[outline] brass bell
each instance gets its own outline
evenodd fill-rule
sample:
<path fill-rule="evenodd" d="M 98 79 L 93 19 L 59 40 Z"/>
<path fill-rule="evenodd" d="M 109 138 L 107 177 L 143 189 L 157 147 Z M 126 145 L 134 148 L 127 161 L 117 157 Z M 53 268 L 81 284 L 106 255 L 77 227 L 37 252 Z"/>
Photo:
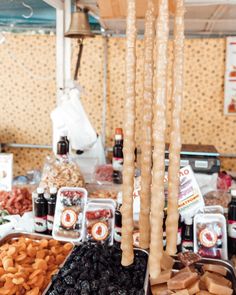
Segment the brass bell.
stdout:
<path fill-rule="evenodd" d="M 88 9 L 86 8 L 79 8 L 79 10 L 75 12 L 73 12 L 71 18 L 71 22 L 70 26 L 69 31 L 65 33 L 65 37 L 74 38 L 93 37 L 94 35 L 91 31 L 88 18 Z"/>

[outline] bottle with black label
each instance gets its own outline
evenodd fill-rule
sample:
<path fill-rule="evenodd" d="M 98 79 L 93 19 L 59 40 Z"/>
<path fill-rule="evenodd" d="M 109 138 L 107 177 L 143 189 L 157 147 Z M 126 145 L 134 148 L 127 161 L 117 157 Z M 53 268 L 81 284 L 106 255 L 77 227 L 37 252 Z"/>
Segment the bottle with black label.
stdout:
<path fill-rule="evenodd" d="M 232 189 L 231 192 L 232 199 L 228 206 L 228 250 L 229 258 L 236 254 L 236 189 Z"/>
<path fill-rule="evenodd" d="M 53 225 L 55 212 L 56 202 L 57 192 L 57 188 L 55 187 L 51 187 L 50 190 L 50 196 L 47 203 L 48 204 L 47 217 L 47 224 L 48 234 L 52 234 Z"/>
<path fill-rule="evenodd" d="M 193 251 L 193 221 L 192 217 L 187 217 L 189 216 L 185 217 L 183 229 L 182 242 L 182 252 Z"/>
<path fill-rule="evenodd" d="M 122 220 L 122 215 L 120 211 L 122 204 L 122 193 L 119 193 L 117 197 L 117 206 L 115 212 L 115 218 L 114 235 L 114 241 L 115 245 L 119 248 L 120 247 L 121 239 Z"/>
<path fill-rule="evenodd" d="M 122 179 L 123 161 L 123 132 L 122 128 L 116 128 L 115 135 L 115 144 L 113 148 L 113 156 L 112 160 L 113 170 L 113 182 L 117 184 L 122 184 Z"/>
<path fill-rule="evenodd" d="M 37 198 L 35 198 L 34 203 L 34 222 L 35 232 L 43 234 L 47 234 L 47 201 L 44 196 L 44 189 L 40 187 L 38 187 L 37 190 Z"/>

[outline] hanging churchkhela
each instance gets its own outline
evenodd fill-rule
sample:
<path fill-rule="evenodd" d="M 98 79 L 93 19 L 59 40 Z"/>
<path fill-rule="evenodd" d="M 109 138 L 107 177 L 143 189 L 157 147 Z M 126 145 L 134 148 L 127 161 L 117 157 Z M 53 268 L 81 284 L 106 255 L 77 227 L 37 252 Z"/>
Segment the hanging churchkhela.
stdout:
<path fill-rule="evenodd" d="M 122 255 L 122 265 L 127 266 L 133 263 L 134 258 L 133 243 L 133 198 L 135 167 L 134 168 L 135 158 L 135 93 L 136 71 L 136 4 L 136 0 L 128 0 L 127 19 L 127 31 L 126 54 L 126 90 L 124 114 L 124 155 L 123 178 L 123 201 L 121 211 L 122 209 L 122 239 L 121 243 Z"/>
<path fill-rule="evenodd" d="M 149 268 L 151 279 L 156 279 L 159 275 L 161 270 L 160 266 L 163 250 L 163 214 L 165 197 L 164 192 L 165 162 L 165 145 L 166 123 L 166 105 L 168 56 L 169 19 L 168 0 L 160 0 L 159 5 L 158 17 L 156 27 L 157 57 L 156 80 L 156 91 L 153 108 L 154 113 L 153 122 L 153 132 L 152 130 L 154 148 L 153 153 L 153 171 L 151 195 L 151 240 L 150 245 Z"/>
<path fill-rule="evenodd" d="M 144 63 L 143 86 L 143 106 L 142 135 L 142 142 L 141 165 L 141 203 L 139 219 L 139 227 L 140 237 L 139 244 L 141 248 L 145 249 L 149 249 L 150 239 L 150 214 L 151 192 L 151 177 L 152 155 L 152 113 L 153 91 L 153 78 L 154 74 L 153 63 L 153 54 L 155 31 L 155 26 L 154 5 L 153 0 L 148 0 L 145 21 L 144 51 Z"/>
<path fill-rule="evenodd" d="M 163 256 L 163 214 L 165 198 L 164 192 L 165 158 L 166 117 L 167 91 L 168 48 L 169 28 L 169 13 L 168 0 L 159 0 L 158 15 L 156 26 L 156 47 L 157 53 L 156 76 L 156 93 L 154 99 L 152 90 L 153 64 L 152 56 L 154 37 L 153 1 L 148 0 L 148 7 L 146 15 L 145 32 L 145 51 L 143 109 L 143 142 L 143 151 L 141 161 L 142 169 L 142 192 L 140 222 L 141 247 L 150 248 L 149 265 L 150 280 L 156 281 L 161 271 L 161 260 Z M 124 124 L 124 162 L 123 185 L 122 226 L 122 265 L 127 266 L 133 263 L 134 258 L 132 232 L 133 234 L 133 198 L 134 176 L 135 124 L 135 74 L 136 59 L 135 52 L 136 38 L 135 15 L 135 0 L 128 0 L 127 27 L 126 70 L 126 92 Z M 179 179 L 178 181 L 181 142 L 180 131 L 180 120 L 183 91 L 184 28 L 183 21 L 184 11 L 183 0 L 176 0 L 177 4 L 175 22 L 174 62 L 173 71 L 172 114 L 170 152 L 169 184 L 168 191 L 169 195 L 167 229 L 167 252 L 174 255 L 176 251 L 178 220 L 178 203 Z M 150 204 L 150 186 L 151 188 L 151 207 Z M 153 154 L 150 148 L 153 144 Z M 153 167 L 151 172 L 151 162 Z M 149 223 L 149 214 L 151 218 Z"/>
<path fill-rule="evenodd" d="M 168 203 L 166 227 L 166 237 L 167 243 L 166 250 L 169 255 L 172 255 L 176 253 L 176 249 L 178 228 L 178 221 L 179 217 L 178 208 L 179 180 L 179 175 L 181 143 L 181 111 L 183 91 L 183 82 L 184 50 L 184 7 L 183 0 L 176 0 L 176 8 L 174 24 L 174 55 L 173 76 L 172 107 L 171 135 L 170 136 L 169 161 L 168 180 Z"/>

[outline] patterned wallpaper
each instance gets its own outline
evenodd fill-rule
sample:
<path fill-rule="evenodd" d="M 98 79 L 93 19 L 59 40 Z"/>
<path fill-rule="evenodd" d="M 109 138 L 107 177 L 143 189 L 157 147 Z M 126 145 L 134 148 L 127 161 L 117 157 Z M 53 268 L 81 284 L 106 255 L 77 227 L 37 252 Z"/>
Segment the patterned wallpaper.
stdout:
<path fill-rule="evenodd" d="M 45 35 L 39 35 L 7 34 L 5 42 L 0 45 L 0 142 L 8 142 L 42 144 L 51 144 L 51 123 L 49 115 L 51 110 L 55 107 L 56 98 L 55 71 L 55 36 Z M 194 39 L 185 41 L 185 92 L 183 106 L 183 143 L 214 144 L 221 153 L 236 153 L 236 138 L 235 133 L 236 117 L 226 117 L 223 113 L 224 70 L 225 52 L 225 39 Z M 104 40 L 101 36 L 85 40 L 84 49 L 78 80 L 82 87 L 82 101 L 91 121 L 99 133 L 102 128 L 103 90 Z M 112 143 L 114 128 L 122 126 L 125 77 L 124 71 L 125 67 L 125 38 L 109 38 L 108 43 L 107 101 L 107 117 L 106 140 L 109 147 Z M 45 156 L 50 151 L 23 149 L 11 149 L 15 157 L 15 174 L 24 173 L 29 169 L 42 167 Z M 139 146 L 141 137 L 142 91 L 143 41 L 138 39 L 137 46 L 137 81 L 136 85 L 137 97 L 137 104 L 136 141 Z M 236 170 L 236 159 L 223 159 L 223 168 Z M 169 95 L 171 91 L 172 41 L 170 42 L 169 49 L 170 62 L 169 67 Z M 73 40 L 73 65 L 75 65 L 78 48 L 77 43 Z M 170 102 L 168 108 L 168 120 L 170 123 Z"/>

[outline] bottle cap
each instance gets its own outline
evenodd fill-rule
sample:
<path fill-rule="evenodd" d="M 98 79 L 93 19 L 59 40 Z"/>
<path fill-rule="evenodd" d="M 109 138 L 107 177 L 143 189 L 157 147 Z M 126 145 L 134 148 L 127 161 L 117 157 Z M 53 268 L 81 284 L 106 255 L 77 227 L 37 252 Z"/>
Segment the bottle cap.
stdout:
<path fill-rule="evenodd" d="M 123 135 L 123 129 L 121 128 L 116 128 L 115 130 L 115 134 L 119 135 L 117 134 L 122 135 Z"/>
<path fill-rule="evenodd" d="M 44 188 L 40 187 L 38 187 L 37 190 L 37 194 L 44 194 Z"/>
<path fill-rule="evenodd" d="M 55 187 L 50 187 L 49 191 L 51 195 L 52 194 L 56 194 L 57 192 L 57 188 Z"/>
<path fill-rule="evenodd" d="M 235 198 L 236 196 L 236 189 L 231 189 L 231 196 Z"/>
<path fill-rule="evenodd" d="M 62 137 L 66 137 L 68 134 L 67 130 L 64 129 L 60 131 L 60 136 Z"/>
<path fill-rule="evenodd" d="M 192 225 L 193 224 L 193 220 L 192 217 L 187 216 L 186 218 L 185 216 L 185 224 L 188 225 Z"/>
<path fill-rule="evenodd" d="M 119 192 L 117 196 L 117 203 L 121 205 L 122 203 L 122 192 Z"/>

